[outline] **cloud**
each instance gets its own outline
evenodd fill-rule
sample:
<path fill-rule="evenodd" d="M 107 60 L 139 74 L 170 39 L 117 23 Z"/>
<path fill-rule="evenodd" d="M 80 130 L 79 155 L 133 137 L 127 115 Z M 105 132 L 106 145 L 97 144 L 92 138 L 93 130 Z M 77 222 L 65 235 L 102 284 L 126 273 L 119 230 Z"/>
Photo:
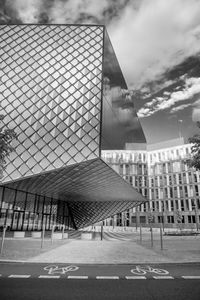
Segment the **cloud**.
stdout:
<path fill-rule="evenodd" d="M 186 104 L 185 104 L 172 108 L 170 112 L 173 113 L 178 112 L 176 111 L 180 111 L 192 105 L 190 104 L 192 103 L 188 103 Z"/>
<path fill-rule="evenodd" d="M 107 24 L 117 16 L 119 15 L 130 1 L 130 0 L 68 0 L 7 0 L 10 6 L 15 9 L 19 17 L 23 23 L 38 23 L 40 20 L 40 15 L 43 13 L 48 16 L 48 22 L 58 24 L 60 23 L 64 24 L 71 23 L 95 23 L 99 24 L 100 23 Z"/>
<path fill-rule="evenodd" d="M 116 52 L 128 83 L 133 88 L 139 88 L 144 84 L 149 81 L 157 80 L 167 70 L 180 63 L 185 59 L 200 52 L 200 2 L 196 0 L 155 0 L 151 1 L 147 0 L 143 0 L 137 9 L 130 4 L 127 6 L 120 19 L 110 24 L 108 30 Z"/>
<path fill-rule="evenodd" d="M 16 11 L 17 17 L 23 21 L 23 23 L 37 23 L 41 10 L 43 3 L 43 1 L 39 0 L 25 0 L 27 1 L 22 0 L 18 0 L 10 1 L 10 0 L 6 3 Z"/>
<path fill-rule="evenodd" d="M 142 118 L 143 117 L 147 117 L 159 111 L 165 110 L 170 108 L 173 106 L 178 104 L 179 105 L 171 109 L 170 113 L 174 113 L 183 109 L 191 105 L 191 99 L 195 96 L 199 94 L 200 94 L 200 78 L 198 77 L 196 78 L 192 77 L 190 78 L 186 78 L 185 81 L 184 87 L 182 91 L 176 91 L 170 94 L 165 92 L 164 92 L 162 97 L 157 97 L 150 101 L 145 104 L 143 108 L 141 108 L 138 112 L 138 116 Z M 194 111 L 200 108 L 200 102 L 198 101 L 197 101 L 192 105 L 195 106 Z M 180 106 L 180 102 L 187 101 L 188 101 L 189 99 L 190 103 L 182 104 Z"/>
<path fill-rule="evenodd" d="M 13 8 L 21 21 L 25 23 L 36 23 L 40 22 L 42 13 L 49 17 L 41 19 L 52 23 L 87 23 L 106 24 L 113 45 L 127 82 L 130 89 L 140 89 L 145 83 L 157 80 L 163 76 L 164 72 L 182 62 L 187 58 L 200 52 L 200 1 L 198 0 L 126 0 L 25 0 L 7 0 L 6 2 Z"/>

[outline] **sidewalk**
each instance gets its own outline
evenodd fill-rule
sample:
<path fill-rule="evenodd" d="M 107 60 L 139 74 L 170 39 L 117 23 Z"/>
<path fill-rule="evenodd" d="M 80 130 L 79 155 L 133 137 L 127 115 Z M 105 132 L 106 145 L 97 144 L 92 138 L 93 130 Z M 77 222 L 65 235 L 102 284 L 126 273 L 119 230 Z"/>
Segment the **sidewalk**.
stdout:
<path fill-rule="evenodd" d="M 154 233 L 154 239 L 153 248 L 151 248 L 150 232 L 143 233 L 142 239 L 142 243 L 140 243 L 140 237 L 138 232 L 128 232 L 110 233 L 104 233 L 104 237 L 103 241 L 99 240 L 92 240 L 88 241 L 84 240 L 80 240 L 80 234 L 75 234 L 68 239 L 62 240 L 54 240 L 52 245 L 49 238 L 46 238 L 44 242 L 43 248 L 41 248 L 41 241 L 28 238 L 22 239 L 20 240 L 9 238 L 5 240 L 4 249 L 2 255 L 0 256 L 0 260 L 12 260 L 32 262 L 64 263 L 97 264 L 122 264 L 145 263 L 167 263 L 196 262 L 200 262 L 200 236 L 165 236 L 163 238 L 163 250 L 160 249 L 160 237 L 158 233 Z"/>

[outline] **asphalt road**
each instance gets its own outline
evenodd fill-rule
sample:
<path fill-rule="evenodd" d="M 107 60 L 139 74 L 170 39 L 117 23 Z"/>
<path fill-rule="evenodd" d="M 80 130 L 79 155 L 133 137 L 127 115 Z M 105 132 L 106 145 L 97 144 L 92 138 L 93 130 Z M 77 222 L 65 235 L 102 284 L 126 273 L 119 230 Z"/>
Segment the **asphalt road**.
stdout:
<path fill-rule="evenodd" d="M 105 265 L 101 264 L 97 265 L 71 264 L 73 265 L 62 263 L 64 264 L 30 263 L 24 263 L 0 262 L 0 278 L 22 278 L 26 279 L 35 278 L 46 279 L 44 278 L 59 279 L 57 278 L 64 279 L 128 279 L 174 279 L 200 279 L 200 263 L 169 264 L 133 264 Z"/>
<path fill-rule="evenodd" d="M 78 265 L 54 264 L 22 263 L 0 262 L 0 299 L 5 300 L 9 299 L 44 300 L 71 299 L 75 300 L 94 299 L 124 300 L 129 299 L 133 300 L 137 299 L 146 300 L 177 300 L 200 300 L 200 263 L 175 264 L 171 264 L 109 265 Z"/>
<path fill-rule="evenodd" d="M 2 278 L 0 281 L 0 300 L 7 300 L 13 299 L 18 300 L 60 300 L 64 299 L 71 300 L 88 300 L 92 299 L 99 300 L 138 300 L 136 299 L 145 300 L 189 300 L 199 300 L 200 292 L 200 280 L 186 280 L 182 279 L 172 280 L 137 280 L 133 281 L 123 280 L 101 280 L 99 281 L 94 279 L 84 280 L 47 279 L 43 280 L 34 278 L 26 279 L 16 279 Z"/>

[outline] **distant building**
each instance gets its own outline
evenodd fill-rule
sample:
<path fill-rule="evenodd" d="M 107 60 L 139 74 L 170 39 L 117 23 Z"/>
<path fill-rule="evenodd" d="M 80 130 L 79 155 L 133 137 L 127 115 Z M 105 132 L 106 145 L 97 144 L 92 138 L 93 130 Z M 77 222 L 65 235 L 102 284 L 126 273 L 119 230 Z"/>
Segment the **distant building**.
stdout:
<path fill-rule="evenodd" d="M 165 228 L 170 227 L 176 227 L 181 224 L 182 228 L 197 228 L 200 221 L 200 173 L 193 168 L 189 168 L 186 163 L 186 159 L 190 158 L 191 150 L 191 144 L 185 144 L 183 138 L 180 138 L 156 144 L 148 145 L 143 144 L 139 147 L 134 144 L 126 144 L 126 150 L 120 151 L 104 151 L 102 154 L 103 159 L 117 172 L 127 181 L 139 191 L 148 201 L 139 207 L 128 210 L 124 213 L 116 215 L 114 218 L 115 225 L 138 226 L 141 222 L 144 226 L 148 226 L 151 220 L 154 226 L 159 226 L 161 222 Z M 110 219 L 106 223 L 110 225 L 114 222 Z"/>

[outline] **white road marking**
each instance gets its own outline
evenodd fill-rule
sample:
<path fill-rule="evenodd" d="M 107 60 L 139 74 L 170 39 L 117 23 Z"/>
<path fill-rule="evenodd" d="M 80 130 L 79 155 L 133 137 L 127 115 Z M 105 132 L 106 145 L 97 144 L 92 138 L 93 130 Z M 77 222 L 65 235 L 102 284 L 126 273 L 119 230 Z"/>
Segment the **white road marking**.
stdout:
<path fill-rule="evenodd" d="M 119 279 L 119 276 L 96 276 L 96 279 Z"/>
<path fill-rule="evenodd" d="M 182 276 L 182 278 L 187 279 L 200 279 L 200 275 L 196 275 L 198 276 Z"/>
<path fill-rule="evenodd" d="M 71 279 L 88 279 L 88 276 L 69 276 L 66 278 Z"/>
<path fill-rule="evenodd" d="M 40 275 L 39 278 L 51 278 L 56 279 L 60 278 L 60 276 L 52 275 Z"/>
<path fill-rule="evenodd" d="M 174 279 L 174 277 L 172 276 L 153 276 L 154 279 Z"/>
<path fill-rule="evenodd" d="M 21 275 L 17 274 L 13 274 L 7 277 L 12 278 L 28 278 L 32 276 L 30 275 Z"/>
<path fill-rule="evenodd" d="M 126 279 L 148 279 L 144 276 L 125 276 Z"/>

